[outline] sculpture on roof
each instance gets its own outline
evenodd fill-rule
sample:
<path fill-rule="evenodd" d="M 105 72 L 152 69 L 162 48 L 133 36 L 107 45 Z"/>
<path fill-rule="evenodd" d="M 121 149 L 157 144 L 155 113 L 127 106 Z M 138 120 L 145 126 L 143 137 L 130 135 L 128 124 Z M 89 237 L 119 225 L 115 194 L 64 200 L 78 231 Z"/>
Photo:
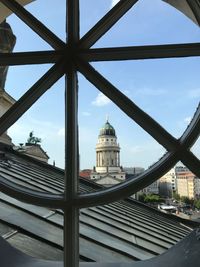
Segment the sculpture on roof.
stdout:
<path fill-rule="evenodd" d="M 0 25 L 0 53 L 11 53 L 13 50 L 16 42 L 16 38 L 12 31 L 12 30 L 9 24 L 8 24 L 5 19 Z M 0 66 L 0 88 L 1 90 L 5 90 L 5 86 L 6 78 L 8 70 L 8 66 Z"/>
<path fill-rule="evenodd" d="M 36 144 L 41 143 L 42 140 L 40 140 L 42 139 L 34 136 L 34 132 L 32 130 L 29 134 L 29 138 L 27 139 L 27 143 L 30 144 L 38 145 Z"/>

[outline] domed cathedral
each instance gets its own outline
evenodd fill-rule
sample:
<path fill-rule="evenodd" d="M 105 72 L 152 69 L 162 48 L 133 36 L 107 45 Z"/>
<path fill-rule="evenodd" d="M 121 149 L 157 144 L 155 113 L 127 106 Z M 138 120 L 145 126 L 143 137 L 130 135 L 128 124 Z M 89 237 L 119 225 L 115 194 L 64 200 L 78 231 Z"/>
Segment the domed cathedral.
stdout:
<path fill-rule="evenodd" d="M 120 147 L 118 143 L 117 142 L 117 138 L 115 130 L 113 126 L 109 123 L 108 118 L 106 122 L 100 130 L 96 147 L 96 166 L 90 175 L 91 179 L 100 184 L 102 184 L 106 186 L 110 186 L 117 183 L 122 182 L 125 178 L 125 173 L 120 165 Z"/>

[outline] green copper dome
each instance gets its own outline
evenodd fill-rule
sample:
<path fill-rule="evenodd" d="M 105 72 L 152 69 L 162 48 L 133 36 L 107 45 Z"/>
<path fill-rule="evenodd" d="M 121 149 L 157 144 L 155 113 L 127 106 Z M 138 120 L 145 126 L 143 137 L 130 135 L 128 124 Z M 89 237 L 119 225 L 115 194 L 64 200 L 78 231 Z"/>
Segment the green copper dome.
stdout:
<path fill-rule="evenodd" d="M 104 125 L 100 130 L 100 132 L 99 136 L 108 135 L 108 136 L 112 136 L 116 137 L 115 132 L 115 130 L 111 124 L 107 121 Z"/>

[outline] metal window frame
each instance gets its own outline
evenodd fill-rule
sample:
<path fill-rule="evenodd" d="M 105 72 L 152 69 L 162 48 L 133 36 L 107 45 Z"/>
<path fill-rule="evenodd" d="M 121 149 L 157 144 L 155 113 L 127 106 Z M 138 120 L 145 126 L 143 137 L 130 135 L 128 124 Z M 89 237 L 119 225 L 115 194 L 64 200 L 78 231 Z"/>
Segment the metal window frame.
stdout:
<path fill-rule="evenodd" d="M 198 107 L 190 124 L 183 134 L 180 139 L 176 139 L 154 120 L 94 69 L 89 63 L 96 61 L 151 59 L 178 57 L 200 56 L 200 43 L 145 46 L 137 46 L 94 49 L 90 47 L 97 42 L 126 12 L 136 4 L 139 0 L 121 0 L 80 39 L 79 32 L 79 0 L 66 0 L 67 13 L 66 18 L 66 43 L 61 40 L 15 0 L 0 0 L 0 2 L 13 12 L 52 47 L 52 51 L 41 51 L 5 54 L 0 54 L 0 66 L 6 66 L 53 63 L 54 65 L 0 118 L 0 136 L 26 112 L 58 79 L 64 76 L 66 80 L 65 93 L 65 182 L 65 189 L 64 194 L 53 195 L 48 193 L 34 192 L 20 187 L 4 179 L 0 179 L 1 190 L 9 195 L 18 199 L 32 204 L 54 208 L 61 208 L 64 212 L 64 267 L 79 267 L 79 208 L 106 204 L 128 196 L 149 185 L 167 172 L 174 164 L 180 160 L 193 172 L 200 178 L 200 160 L 189 150 L 199 136 L 200 122 L 200 107 Z M 155 164 L 137 178 L 97 192 L 85 194 L 78 194 L 78 117 L 78 79 L 77 74 L 79 70 L 89 81 L 116 104 L 122 111 L 139 125 L 167 150 L 166 154 Z M 199 1 L 186 0 L 199 24 L 200 21 Z"/>

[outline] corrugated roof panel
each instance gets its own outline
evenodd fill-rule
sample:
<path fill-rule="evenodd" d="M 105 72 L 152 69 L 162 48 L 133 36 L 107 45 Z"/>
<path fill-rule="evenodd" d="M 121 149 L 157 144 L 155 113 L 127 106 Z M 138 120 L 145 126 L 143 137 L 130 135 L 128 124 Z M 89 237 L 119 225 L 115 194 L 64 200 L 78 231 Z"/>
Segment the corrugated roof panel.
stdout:
<path fill-rule="evenodd" d="M 90 227 L 95 226 L 95 227 L 100 229 L 108 234 L 108 235 L 111 234 L 125 241 L 147 250 L 148 251 L 155 255 L 158 254 L 165 252 L 167 247 L 162 247 L 161 243 L 158 245 L 154 242 L 153 244 L 152 240 L 150 241 L 132 233 L 127 231 L 126 232 L 124 228 L 117 227 L 117 226 L 112 224 L 108 224 L 108 222 L 103 222 L 97 219 L 88 216 L 84 216 L 84 214 L 82 214 L 81 219 L 81 223 L 84 223 L 89 225 Z"/>
<path fill-rule="evenodd" d="M 15 235 L 14 235 L 10 238 L 7 241 L 12 245 L 18 249 L 22 251 L 28 255 L 35 257 L 39 259 L 52 260 L 59 260 L 59 261 L 63 260 L 63 251 L 46 243 L 36 239 L 24 234 L 18 233 Z"/>
<path fill-rule="evenodd" d="M 191 231 L 182 225 L 174 219 L 169 219 L 161 213 L 147 207 L 132 200 L 126 200 L 99 207 L 94 207 L 80 210 L 80 257 L 82 260 L 93 261 L 122 262 L 142 260 L 150 258 L 165 251 Z M 50 253 L 52 258 L 59 259 L 62 253 L 61 249 L 63 245 L 63 212 L 60 210 L 52 210 L 45 208 L 23 203 L 0 192 L 0 233 L 8 238 L 12 244 L 34 256 L 43 257 L 46 253 Z M 33 159 L 21 155 L 16 152 L 11 151 L 6 153 L 7 159 L 0 162 L 0 175 L 14 182 L 35 190 L 57 193 L 63 191 L 64 181 L 64 172 L 47 164 L 39 163 Z M 101 186 L 96 185 L 88 180 L 80 179 L 80 192 L 89 192 L 101 190 Z M 55 248 L 58 250 L 55 255 L 50 251 Z M 28 246 L 23 245 L 22 242 L 28 242 Z M 36 248 L 42 249 L 36 252 Z"/>

